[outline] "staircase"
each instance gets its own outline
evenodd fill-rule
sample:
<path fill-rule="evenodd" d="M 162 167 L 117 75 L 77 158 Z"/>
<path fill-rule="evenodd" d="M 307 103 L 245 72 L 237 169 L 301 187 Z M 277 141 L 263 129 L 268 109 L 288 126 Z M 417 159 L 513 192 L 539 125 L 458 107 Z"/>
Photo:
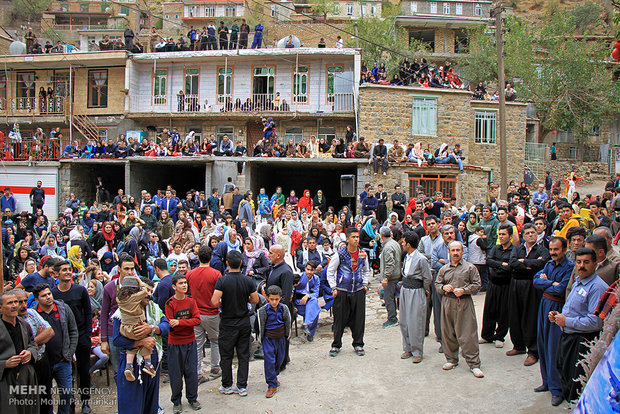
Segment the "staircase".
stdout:
<path fill-rule="evenodd" d="M 84 115 L 73 115 L 73 124 L 74 128 L 84 136 L 86 140 L 90 140 L 99 141 L 99 128 L 88 116 Z"/>

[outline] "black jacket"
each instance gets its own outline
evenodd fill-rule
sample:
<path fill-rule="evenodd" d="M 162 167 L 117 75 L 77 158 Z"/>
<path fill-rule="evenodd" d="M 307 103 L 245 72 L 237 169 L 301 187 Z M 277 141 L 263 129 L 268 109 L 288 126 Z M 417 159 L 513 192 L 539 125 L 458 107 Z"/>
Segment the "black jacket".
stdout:
<path fill-rule="evenodd" d="M 510 260 L 510 267 L 512 270 L 512 277 L 517 280 L 528 280 L 532 281 L 535 274 L 542 269 L 550 257 L 549 251 L 543 246 L 539 244 L 535 244 L 526 256 L 526 248 L 524 242 L 512 249 Z M 519 259 L 525 259 L 523 263 Z"/>
<path fill-rule="evenodd" d="M 511 267 L 508 265 L 504 266 L 503 264 L 505 263 L 509 264 L 512 251 L 514 246 L 510 245 L 505 251 L 502 245 L 495 245 L 487 254 L 486 264 L 490 269 L 490 281 L 498 285 L 504 285 L 509 283 L 511 278 Z"/>

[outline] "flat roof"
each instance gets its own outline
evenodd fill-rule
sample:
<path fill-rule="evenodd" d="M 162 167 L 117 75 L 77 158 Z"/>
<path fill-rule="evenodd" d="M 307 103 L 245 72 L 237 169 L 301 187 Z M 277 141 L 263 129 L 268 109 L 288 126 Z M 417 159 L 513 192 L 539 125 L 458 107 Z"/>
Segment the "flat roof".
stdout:
<path fill-rule="evenodd" d="M 7 65 L 11 69 L 32 69 L 59 68 L 68 68 L 70 63 L 81 66 L 85 65 L 94 67 L 105 66 L 125 66 L 127 55 L 126 51 L 120 51 L 111 51 L 81 52 L 58 54 L 17 55 L 4 55 L 0 57 Z"/>
<path fill-rule="evenodd" d="M 480 17 L 466 16 L 462 17 L 437 15 L 398 15 L 395 20 L 398 24 L 410 26 L 414 25 L 423 28 L 443 28 L 447 27 L 450 28 L 454 27 L 455 28 L 487 24 L 492 19 L 489 17 Z"/>

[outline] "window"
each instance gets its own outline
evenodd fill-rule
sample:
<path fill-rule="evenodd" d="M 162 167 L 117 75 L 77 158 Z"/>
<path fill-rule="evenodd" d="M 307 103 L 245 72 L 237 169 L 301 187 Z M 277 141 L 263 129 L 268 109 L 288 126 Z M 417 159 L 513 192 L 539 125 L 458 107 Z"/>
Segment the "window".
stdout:
<path fill-rule="evenodd" d="M 377 15 L 377 11 L 376 6 L 377 5 L 373 4 L 371 6 L 371 16 L 375 17 Z"/>
<path fill-rule="evenodd" d="M 571 147 L 573 146 L 569 147 L 569 151 L 568 158 L 571 159 L 581 159 L 581 152 L 579 147 Z"/>
<path fill-rule="evenodd" d="M 188 133 L 192 131 L 194 132 L 194 136 L 193 139 L 197 144 L 198 145 L 201 143 L 202 129 L 200 126 L 187 126 L 185 129 L 185 135 L 187 136 Z"/>
<path fill-rule="evenodd" d="M 435 2 L 431 2 L 430 5 L 430 13 L 436 14 L 437 12 L 437 3 Z"/>
<path fill-rule="evenodd" d="M 482 14 L 482 8 L 480 4 L 475 4 L 474 9 L 474 15 L 477 16 L 481 16 Z"/>
<path fill-rule="evenodd" d="M 362 4 L 361 7 L 361 15 L 362 17 L 366 15 L 367 11 L 367 6 L 366 4 Z"/>
<path fill-rule="evenodd" d="M 456 9 L 455 11 L 456 15 L 462 15 L 463 13 L 463 7 L 462 3 L 456 3 L 455 8 Z"/>
<path fill-rule="evenodd" d="M 340 7 L 338 3 L 337 2 L 334 6 L 334 15 L 339 15 L 340 13 Z"/>
<path fill-rule="evenodd" d="M 125 6 L 121 6 L 119 15 L 126 16 L 130 15 L 129 14 L 129 7 Z"/>
<path fill-rule="evenodd" d="M 437 136 L 437 98 L 413 98 L 412 117 L 412 135 Z"/>
<path fill-rule="evenodd" d="M 218 143 L 218 147 L 224 135 L 228 135 L 229 138 L 234 144 L 235 140 L 234 134 L 235 130 L 233 126 L 217 126 L 216 131 L 216 139 Z"/>
<path fill-rule="evenodd" d="M 443 14 L 447 14 L 446 15 L 450 14 L 450 3 L 443 3 Z"/>
<path fill-rule="evenodd" d="M 593 126 L 591 130 L 590 131 L 590 135 L 596 136 L 600 136 L 600 126 Z"/>
<path fill-rule="evenodd" d="M 346 7 L 348 16 L 352 16 L 353 14 L 353 4 L 349 3 L 347 3 Z"/>
<path fill-rule="evenodd" d="M 438 191 L 442 191 L 444 199 L 449 199 L 456 196 L 456 184 L 457 180 L 455 175 L 443 174 L 409 174 L 409 193 L 410 197 L 415 198 L 417 197 L 417 189 L 418 185 L 422 186 L 425 194 L 434 194 Z"/>
<path fill-rule="evenodd" d="M 153 103 L 156 105 L 163 105 L 167 103 L 167 77 L 168 73 L 167 69 L 156 69 L 154 73 L 153 88 Z"/>
<path fill-rule="evenodd" d="M 277 7 L 276 5 L 272 5 L 271 8 L 271 17 L 276 18 L 278 14 Z"/>
<path fill-rule="evenodd" d="M 273 100 L 273 97 L 275 85 L 275 67 L 255 67 L 253 73 L 253 87 L 254 101 L 255 105 L 265 105 L 268 100 Z"/>
<path fill-rule="evenodd" d="M 557 131 L 557 139 L 556 137 L 557 142 L 576 142 L 576 140 L 573 132 L 570 129 L 566 131 Z"/>
<path fill-rule="evenodd" d="M 496 126 L 497 113 L 494 111 L 475 111 L 475 143 L 496 144 Z"/>
<path fill-rule="evenodd" d="M 294 74 L 293 87 L 293 103 L 308 103 L 308 66 L 298 66 Z"/>
<path fill-rule="evenodd" d="M 294 143 L 297 144 L 303 139 L 303 129 L 301 128 L 296 127 L 294 128 L 286 128 L 285 133 L 285 138 L 284 145 L 287 145 L 290 139 L 293 139 Z"/>
<path fill-rule="evenodd" d="M 412 1 L 410 4 L 410 13 L 412 14 L 416 14 L 417 12 L 417 3 L 416 1 Z"/>
<path fill-rule="evenodd" d="M 89 11 L 89 5 L 87 4 L 80 4 L 80 13 L 88 13 Z"/>
<path fill-rule="evenodd" d="M 228 17 L 235 17 L 236 15 L 236 6 L 232 5 L 234 6 L 226 6 L 225 11 L 225 16 Z"/>
<path fill-rule="evenodd" d="M 327 142 L 331 143 L 333 139 L 336 139 L 336 129 L 332 127 L 320 127 L 318 131 L 318 137 L 316 137 L 320 140 L 322 138 L 326 140 L 326 142 Z"/>
<path fill-rule="evenodd" d="M 107 140 L 108 136 L 108 130 L 106 129 L 100 128 L 98 132 L 99 132 L 98 135 L 100 140 Z"/>
<path fill-rule="evenodd" d="M 218 69 L 218 96 L 217 100 L 218 104 L 224 104 L 227 97 L 231 97 L 232 85 L 233 67 L 222 67 Z"/>
<path fill-rule="evenodd" d="M 327 99 L 328 103 L 333 104 L 335 99 L 335 80 L 338 74 L 343 72 L 343 66 L 329 66 L 327 72 Z"/>
<path fill-rule="evenodd" d="M 185 95 L 198 95 L 199 73 L 199 68 L 185 68 L 185 89 L 184 91 Z"/>
<path fill-rule="evenodd" d="M 108 70 L 89 70 L 88 75 L 88 107 L 92 108 L 95 107 L 99 107 L 103 108 L 107 107 L 108 95 Z"/>
<path fill-rule="evenodd" d="M 205 17 L 214 17 L 215 15 L 215 7 L 213 6 L 205 6 Z"/>

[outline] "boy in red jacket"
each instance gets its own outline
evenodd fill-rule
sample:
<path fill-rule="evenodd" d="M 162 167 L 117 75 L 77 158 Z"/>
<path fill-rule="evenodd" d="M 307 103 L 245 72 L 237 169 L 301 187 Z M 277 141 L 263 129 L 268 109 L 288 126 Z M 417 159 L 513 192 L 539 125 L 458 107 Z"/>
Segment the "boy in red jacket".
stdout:
<path fill-rule="evenodd" d="M 168 343 L 168 362 L 170 383 L 172 392 L 171 399 L 173 403 L 173 414 L 180 414 L 182 410 L 181 400 L 184 378 L 186 386 L 186 396 L 191 408 L 195 410 L 200 410 L 201 406 L 197 399 L 198 395 L 197 354 L 196 341 L 194 331 L 194 327 L 200 324 L 200 314 L 195 300 L 185 295 L 188 289 L 187 279 L 184 275 L 178 274 L 172 278 L 172 284 L 175 294 L 165 303 L 165 315 L 169 322 L 170 328 Z"/>

